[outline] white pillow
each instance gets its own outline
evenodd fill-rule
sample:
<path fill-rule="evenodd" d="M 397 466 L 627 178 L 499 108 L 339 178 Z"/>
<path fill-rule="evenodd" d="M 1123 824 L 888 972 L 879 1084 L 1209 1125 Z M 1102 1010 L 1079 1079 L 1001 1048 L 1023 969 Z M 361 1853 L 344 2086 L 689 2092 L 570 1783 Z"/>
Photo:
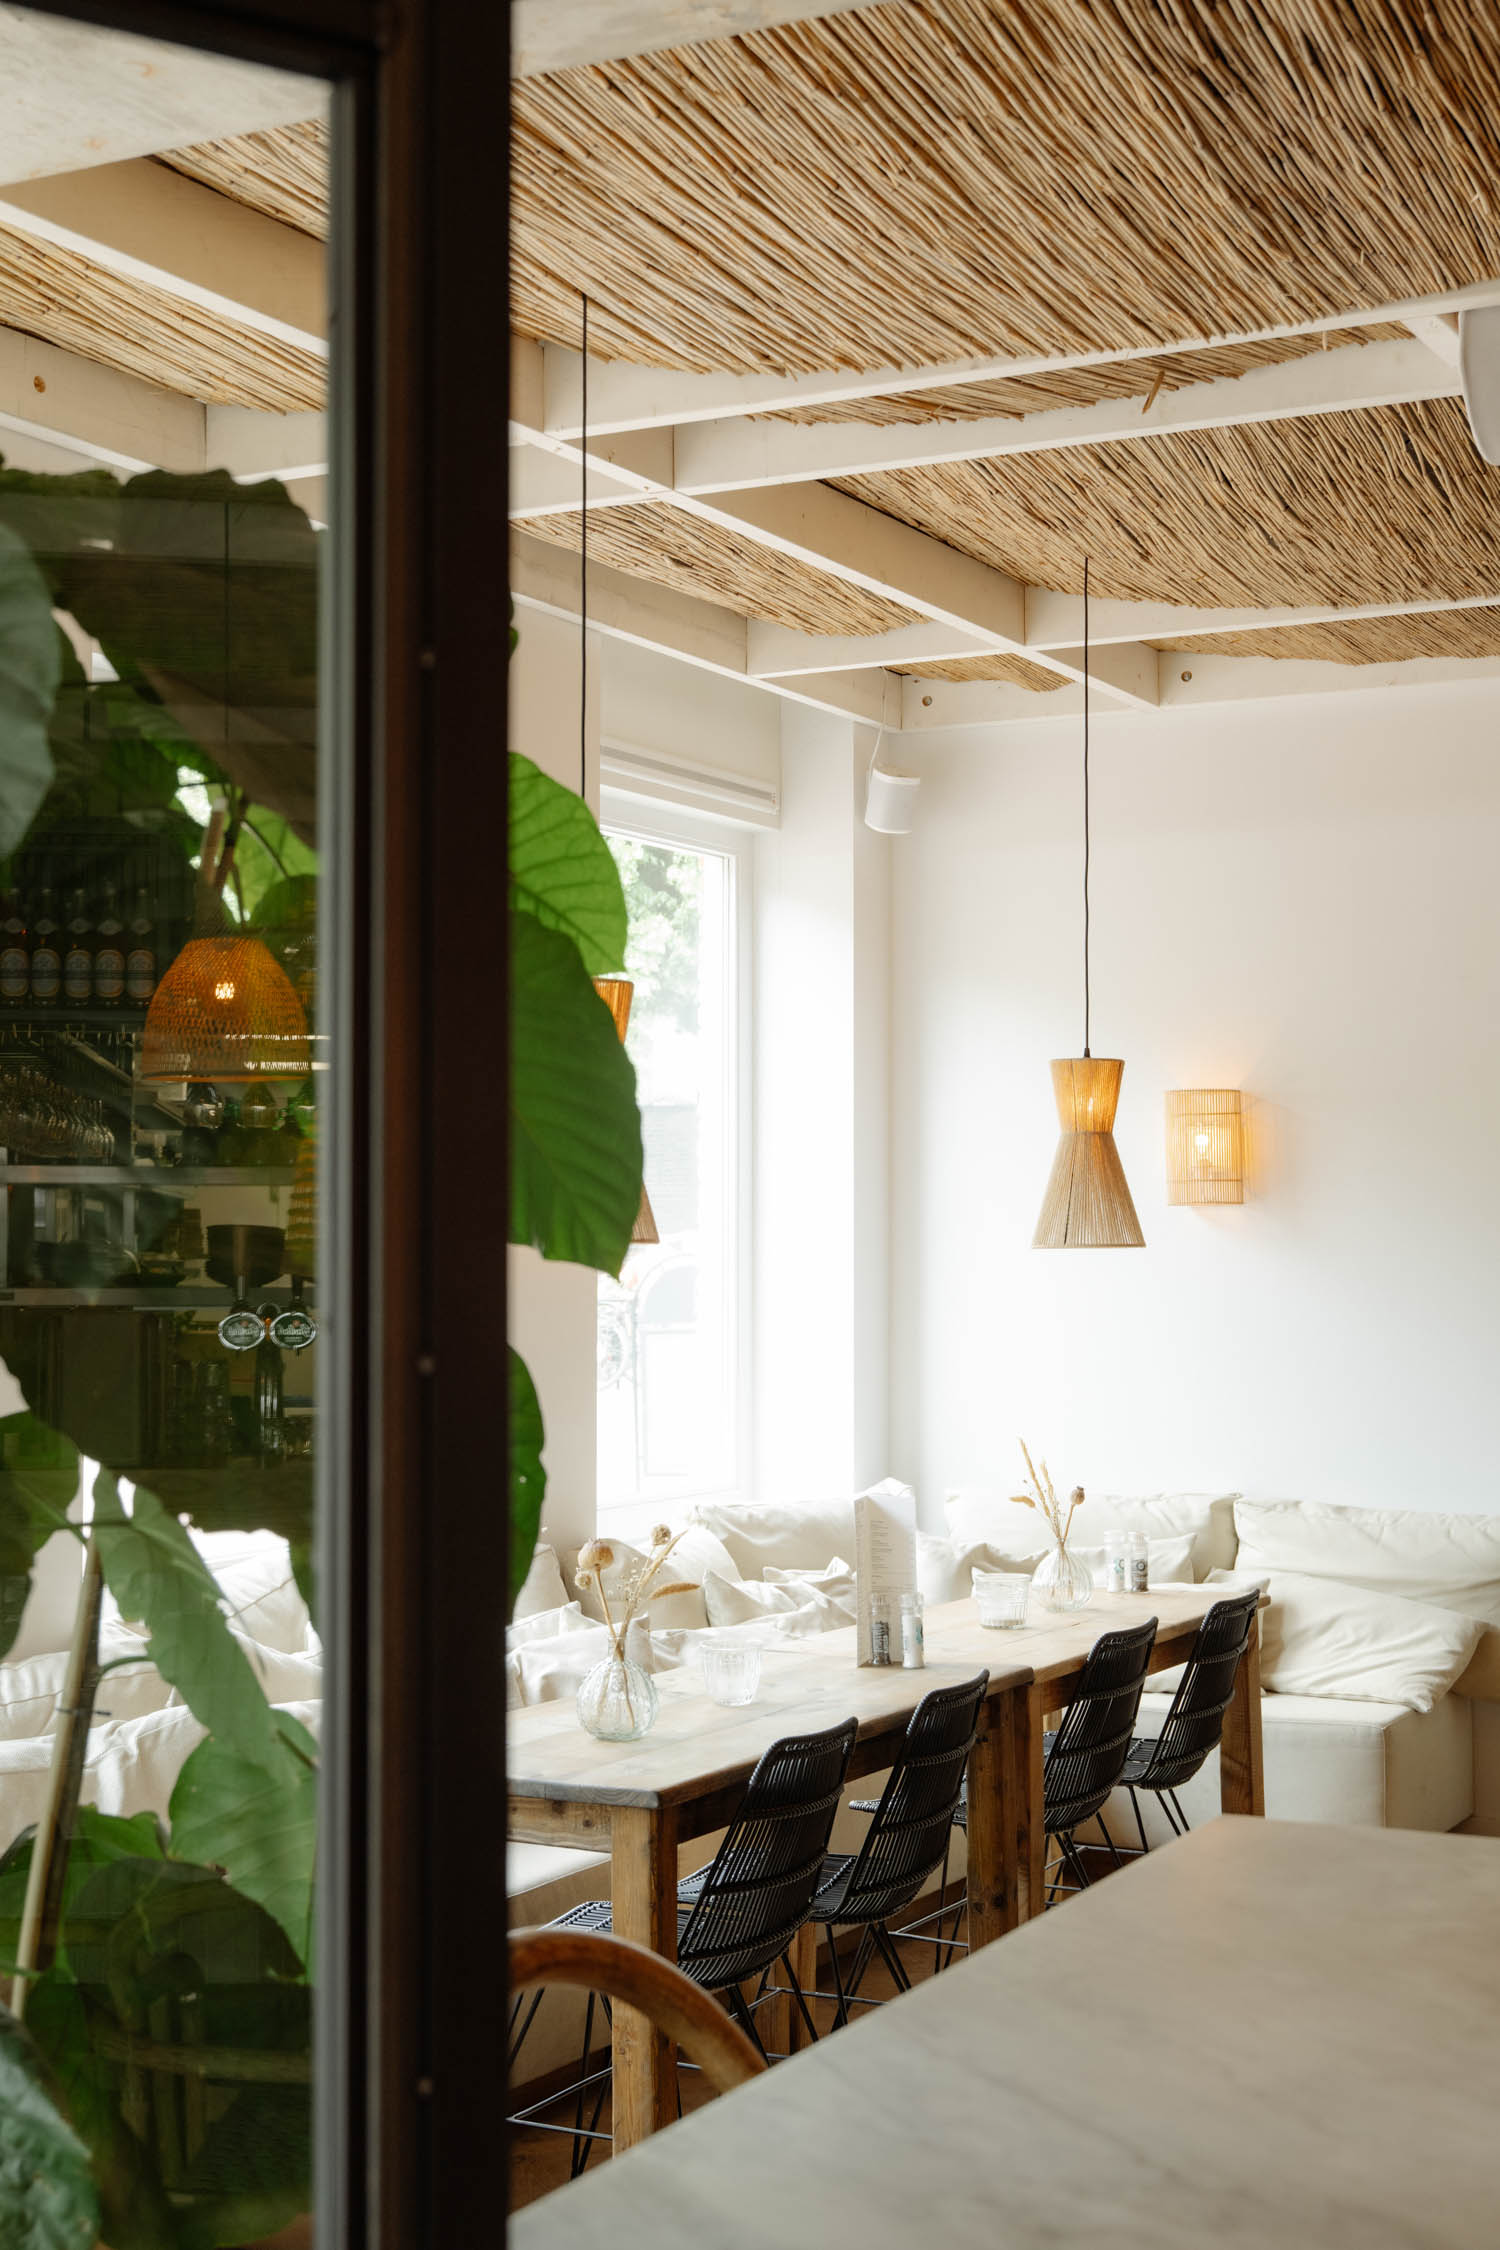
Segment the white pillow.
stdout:
<path fill-rule="evenodd" d="M 590 1670 L 609 1656 L 614 1643 L 605 1627 L 586 1625 L 583 1630 L 566 1631 L 544 1639 L 526 1642 L 509 1653 L 506 1661 L 508 1704 L 513 1687 L 522 1705 L 531 1705 L 574 1696 Z M 633 1623 L 627 1642 L 629 1657 L 648 1669 L 658 1671 L 675 1668 L 682 1656 L 669 1644 L 659 1648 L 639 1625 Z"/>
<path fill-rule="evenodd" d="M 764 1584 L 811 1588 L 841 1608 L 850 1622 L 857 1616 L 857 1575 L 853 1566 L 836 1556 L 822 1571 L 783 1570 L 769 1565 L 764 1574 Z"/>
<path fill-rule="evenodd" d="M 262 1647 L 296 1655 L 305 1651 L 309 1614 L 293 1573 L 287 1541 L 266 1534 L 264 1546 L 236 1563 L 210 1563 L 232 1626 Z"/>
<path fill-rule="evenodd" d="M 322 1699 L 322 1656 L 264 1648 L 242 1633 L 235 1632 L 234 1637 L 244 1651 L 268 1701 L 274 1705 Z M 173 1690 L 171 1699 L 174 1703 L 181 1700 L 177 1690 Z"/>
<path fill-rule="evenodd" d="M 1407 1510 L 1368 1510 L 1297 1501 L 1237 1502 L 1234 1512 L 1241 1546 L 1236 1563 L 1249 1569 L 1329 1578 L 1455 1609 L 1500 1627 L 1500 1517 Z"/>
<path fill-rule="evenodd" d="M 140 1639 L 118 1628 L 101 1628 L 99 1650 L 101 1664 L 113 1665 L 121 1659 L 132 1659 L 105 1673 L 97 1685 L 92 1725 L 135 1718 L 166 1707 L 171 1690 L 153 1665 L 142 1657 Z M 59 1651 L 0 1667 L 0 1740 L 15 1740 L 51 1735 L 68 1662 L 68 1651 Z"/>
<path fill-rule="evenodd" d="M 70 1532 L 55 1532 L 38 1550 L 31 1563 L 30 1588 L 16 1638 L 4 1656 L 9 1665 L 69 1649 L 82 1585 L 84 1548 L 79 1538 Z"/>
<path fill-rule="evenodd" d="M 566 1606 L 569 1598 L 555 1551 L 549 1544 L 539 1544 L 535 1550 L 527 1576 L 517 1596 L 512 1615 L 512 1623 Z"/>
<path fill-rule="evenodd" d="M 714 1627 L 730 1627 L 754 1620 L 800 1617 L 806 1630 L 828 1631 L 848 1626 L 851 1617 L 844 1608 L 807 1583 L 780 1584 L 751 1580 L 726 1580 L 711 1572 L 703 1585 L 709 1620 Z"/>
<path fill-rule="evenodd" d="M 1193 1560 L 1194 1541 L 1189 1535 L 1179 1538 L 1147 1539 L 1148 1585 L 1153 1587 L 1194 1583 Z M 1108 1546 L 1080 1546 L 1070 1539 L 1069 1552 L 1089 1565 L 1097 1589 L 1108 1590 Z"/>
<path fill-rule="evenodd" d="M 691 1522 L 681 1533 L 656 1578 L 653 1589 L 675 1586 L 691 1590 L 648 1599 L 645 1606 L 652 1629 L 704 1629 L 709 1621 L 701 1589 L 710 1570 L 731 1579 L 739 1576 L 738 1566 L 720 1539 L 705 1527 Z M 603 1574 L 612 1610 L 629 1579 L 648 1565 L 648 1555 L 605 1530 L 600 1536 L 613 1550 L 614 1559 Z M 603 1623 L 604 1611 L 597 1584 L 581 1590 L 584 1614 Z"/>
<path fill-rule="evenodd" d="M 560 1634 L 588 1629 L 590 1621 L 583 1616 L 580 1603 L 576 1600 L 549 1611 L 541 1611 L 513 1623 L 506 1629 L 506 1648 L 510 1651 L 530 1641 L 550 1638 Z"/>
<path fill-rule="evenodd" d="M 693 1520 L 715 1534 L 728 1550 L 738 1572 L 745 1578 L 760 1578 L 768 1564 L 785 1569 L 822 1569 L 833 1556 L 855 1552 L 853 1497 L 791 1505 L 759 1504 L 728 1505 L 700 1504 Z"/>
<path fill-rule="evenodd" d="M 1010 1567 L 1005 1557 L 986 1543 L 944 1538 L 918 1531 L 916 1535 L 917 1585 L 928 1607 L 970 1598 L 973 1569 L 1001 1572 Z"/>
<path fill-rule="evenodd" d="M 1317 1577 L 1274 1571 L 1270 1577 L 1270 1607 L 1261 1614 L 1261 1684 L 1271 1692 L 1396 1703 L 1418 1712 L 1428 1712 L 1465 1669 L 1485 1628 L 1482 1621 L 1444 1608 Z"/>
<path fill-rule="evenodd" d="M 1150 1540 L 1191 1537 L 1193 1577 L 1201 1580 L 1212 1567 L 1229 1565 L 1235 1560 L 1234 1495 L 1163 1494 L 1134 1498 L 1089 1495 L 1074 1521 L 1074 1531 L 1092 1547 L 1105 1547 L 1110 1532 L 1142 1533 Z M 1047 1552 L 1048 1542 L 1040 1517 L 1006 1498 L 959 1495 L 947 1503 L 949 1538 L 968 1543 L 987 1542 L 1006 1558 L 1006 1568 L 1032 1567 Z"/>

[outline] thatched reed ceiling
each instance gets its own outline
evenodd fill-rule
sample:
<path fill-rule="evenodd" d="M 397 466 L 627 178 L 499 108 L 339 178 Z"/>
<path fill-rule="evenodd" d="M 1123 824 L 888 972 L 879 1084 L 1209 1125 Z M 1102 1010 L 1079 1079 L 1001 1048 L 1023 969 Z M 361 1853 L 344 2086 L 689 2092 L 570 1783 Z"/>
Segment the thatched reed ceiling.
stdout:
<path fill-rule="evenodd" d="M 995 654 L 971 658 L 896 667 L 906 675 L 918 679 L 939 679 L 949 681 L 987 681 L 1019 686 L 1038 693 L 1051 692 L 1068 684 L 1063 676 L 1021 658 Z"/>
<path fill-rule="evenodd" d="M 599 355 L 709 370 L 862 368 L 980 354 L 1128 347 L 1161 338 L 1289 322 L 1490 277 L 1500 225 L 1500 51 L 1492 9 L 1469 0 L 905 0 L 823 19 L 527 81 L 514 88 L 514 313 L 525 334 L 577 344 L 580 288 L 590 294 L 590 344 Z"/>
<path fill-rule="evenodd" d="M 275 128 L 166 152 L 158 161 L 267 216 L 322 239 L 329 233 L 328 130 L 321 118 L 290 126 Z"/>
<path fill-rule="evenodd" d="M 1420 657 L 1479 658 L 1500 656 L 1500 609 L 1478 609 L 1470 611 L 1354 621 L 1333 625 L 1311 625 L 1270 632 L 1210 635 L 1161 641 L 1154 645 L 1173 651 L 1281 658 L 1319 659 L 1349 664 L 1366 664 L 1407 660 Z"/>
<path fill-rule="evenodd" d="M 1047 588 L 1080 592 L 1084 555 L 1090 556 L 1092 589 L 1102 596 L 1220 606 L 1341 605 L 1480 594 L 1500 588 L 1500 472 L 1479 461 L 1459 402 L 1447 400 L 973 463 L 959 463 L 847 480 L 839 487 L 987 563 Z"/>

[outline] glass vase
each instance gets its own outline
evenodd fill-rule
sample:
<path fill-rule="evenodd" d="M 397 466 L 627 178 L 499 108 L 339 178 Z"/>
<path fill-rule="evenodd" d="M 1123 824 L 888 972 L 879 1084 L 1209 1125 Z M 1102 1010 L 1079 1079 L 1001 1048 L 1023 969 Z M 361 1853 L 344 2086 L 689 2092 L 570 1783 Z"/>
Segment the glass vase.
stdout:
<path fill-rule="evenodd" d="M 644 1736 L 655 1721 L 660 1703 L 655 1679 L 631 1658 L 614 1652 L 588 1671 L 577 1693 L 577 1711 L 580 1724 L 597 1739 L 612 1741 L 634 1741 Z"/>
<path fill-rule="evenodd" d="M 1035 1570 L 1032 1581 L 1045 1606 L 1052 1611 L 1070 1612 L 1081 1609 L 1091 1600 L 1094 1584 L 1092 1571 L 1087 1563 L 1069 1552 L 1065 1545 L 1052 1548 Z"/>

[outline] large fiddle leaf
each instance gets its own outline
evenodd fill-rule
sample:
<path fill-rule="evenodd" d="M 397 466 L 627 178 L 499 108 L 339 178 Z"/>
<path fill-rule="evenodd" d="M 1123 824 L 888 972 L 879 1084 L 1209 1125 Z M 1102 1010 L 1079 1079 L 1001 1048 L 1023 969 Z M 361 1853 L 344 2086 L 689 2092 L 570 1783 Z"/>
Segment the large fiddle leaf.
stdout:
<path fill-rule="evenodd" d="M 53 619 L 50 592 L 24 541 L 9 527 L 0 522 L 0 856 L 14 852 L 23 841 L 52 780 L 54 770 L 47 730 L 61 673 L 58 630 Z"/>
<path fill-rule="evenodd" d="M 317 1744 L 306 1728 L 287 1712 L 276 1712 L 281 1754 L 271 1771 L 241 1755 L 232 1745 L 212 1736 L 191 1753 L 181 1770 L 170 1800 L 172 1857 L 223 1867 L 237 1892 L 257 1902 L 279 1923 L 304 1966 L 311 1967 L 314 1871 L 316 1859 L 318 1780 Z"/>
<path fill-rule="evenodd" d="M 525 912 L 509 914 L 512 1000 L 511 1048 L 512 1242 L 534 1245 L 546 1258 L 572 1261 L 615 1275 L 620 1270 L 638 1211 L 642 1184 L 642 1139 L 633 1068 L 572 940 Z"/>
<path fill-rule="evenodd" d="M 571 938 L 591 976 L 622 968 L 627 935 L 627 909 L 620 877 L 608 846 L 583 798 L 546 775 L 532 760 L 512 751 L 509 757 L 508 861 L 511 905 Z"/>
<path fill-rule="evenodd" d="M 513 1607 L 533 1561 L 547 1478 L 541 1456 L 545 1436 L 540 1403 L 529 1370 L 513 1347 L 508 1347 L 509 1391 L 508 1435 L 511 1549 L 508 1615 Z"/>
<path fill-rule="evenodd" d="M 43 2083 L 41 2060 L 32 2042 L 8 2012 L 0 2008 L 0 2240 L 8 2250 L 92 2250 L 99 2232 L 99 2206 L 90 2173 L 88 2152 L 59 2113 Z"/>

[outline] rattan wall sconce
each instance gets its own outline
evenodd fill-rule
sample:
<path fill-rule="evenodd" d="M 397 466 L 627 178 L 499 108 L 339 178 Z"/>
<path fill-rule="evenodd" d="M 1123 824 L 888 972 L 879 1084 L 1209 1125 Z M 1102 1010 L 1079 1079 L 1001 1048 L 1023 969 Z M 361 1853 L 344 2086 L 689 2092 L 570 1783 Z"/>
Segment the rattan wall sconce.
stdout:
<path fill-rule="evenodd" d="M 1242 1204 L 1244 1200 L 1244 1146 L 1241 1092 L 1235 1089 L 1168 1091 L 1165 1098 L 1168 1204 L 1196 1206 Z"/>

